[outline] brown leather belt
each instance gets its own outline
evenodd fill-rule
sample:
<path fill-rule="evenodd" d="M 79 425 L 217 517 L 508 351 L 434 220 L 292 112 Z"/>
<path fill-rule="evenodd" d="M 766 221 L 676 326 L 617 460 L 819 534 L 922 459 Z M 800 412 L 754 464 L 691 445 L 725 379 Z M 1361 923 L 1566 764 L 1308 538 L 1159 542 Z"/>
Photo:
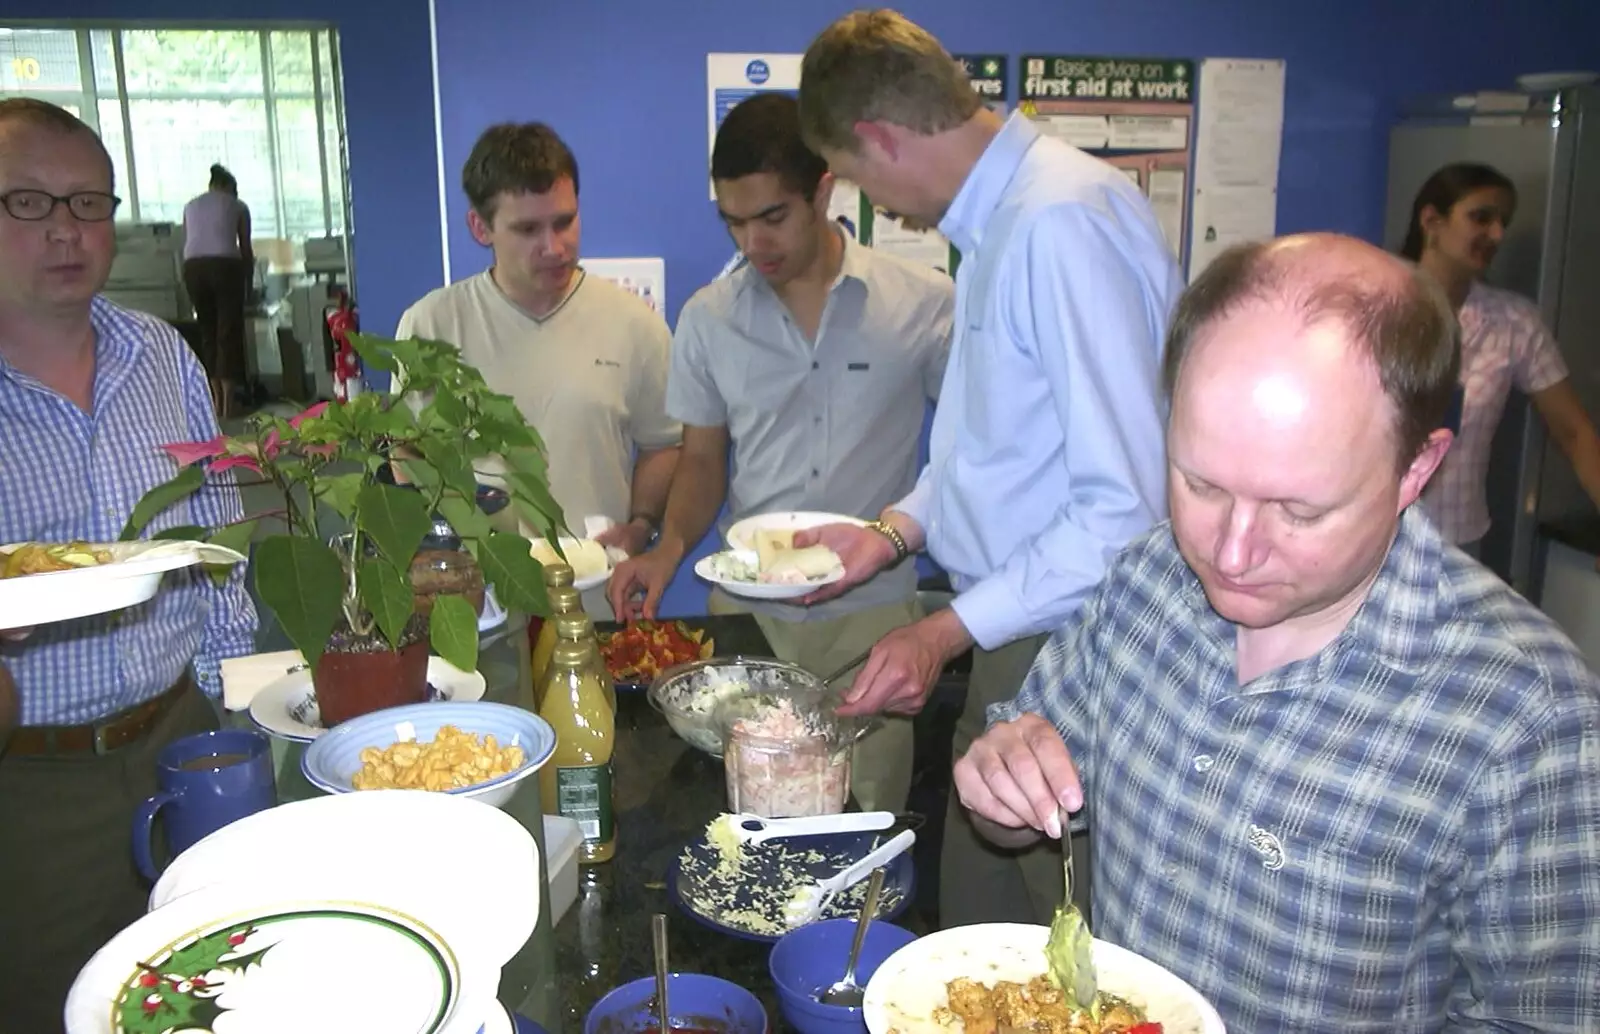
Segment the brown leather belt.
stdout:
<path fill-rule="evenodd" d="M 6 756 L 39 756 L 89 753 L 103 755 L 135 742 L 145 736 L 191 686 L 187 674 L 173 686 L 159 695 L 92 724 L 69 726 L 22 726 L 14 731 L 4 749 Z"/>

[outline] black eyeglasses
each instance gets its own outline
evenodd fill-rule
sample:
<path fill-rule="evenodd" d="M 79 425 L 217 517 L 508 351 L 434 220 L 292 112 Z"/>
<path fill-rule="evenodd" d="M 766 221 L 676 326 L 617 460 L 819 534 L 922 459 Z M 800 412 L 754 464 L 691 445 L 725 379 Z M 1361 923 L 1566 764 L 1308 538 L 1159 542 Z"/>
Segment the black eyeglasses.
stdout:
<path fill-rule="evenodd" d="M 47 219 L 54 211 L 57 205 L 64 205 L 77 220 L 85 222 L 101 222 L 112 219 L 122 199 L 108 193 L 92 191 L 83 191 L 64 196 L 57 196 L 44 191 L 25 189 L 0 194 L 0 203 L 11 217 L 21 221 L 41 221 Z"/>

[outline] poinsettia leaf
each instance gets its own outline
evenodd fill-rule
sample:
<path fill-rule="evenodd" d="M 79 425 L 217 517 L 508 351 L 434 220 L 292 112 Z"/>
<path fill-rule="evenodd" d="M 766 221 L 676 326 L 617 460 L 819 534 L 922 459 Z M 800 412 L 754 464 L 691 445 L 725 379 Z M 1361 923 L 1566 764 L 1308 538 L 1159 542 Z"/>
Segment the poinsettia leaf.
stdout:
<path fill-rule="evenodd" d="M 442 595 L 435 598 L 430 617 L 430 643 L 435 653 L 455 667 L 464 671 L 476 671 L 478 652 L 478 617 L 472 605 L 463 597 L 454 595 Z"/>
<path fill-rule="evenodd" d="M 203 527 L 195 525 L 181 525 L 164 529 L 149 536 L 152 541 L 159 540 L 198 541 L 207 539 L 207 530 Z"/>
<path fill-rule="evenodd" d="M 536 509 L 546 519 L 538 525 L 543 529 L 550 527 L 563 528 L 567 526 L 561 509 L 543 479 L 513 471 L 506 474 L 506 480 L 516 498 Z"/>
<path fill-rule="evenodd" d="M 357 585 L 361 603 L 373 616 L 391 647 L 398 650 L 405 627 L 415 609 L 415 597 L 408 579 L 394 564 L 385 559 L 364 558 L 357 569 Z"/>
<path fill-rule="evenodd" d="M 421 541 L 431 529 L 432 521 L 421 493 L 413 489 L 378 483 L 367 483 L 358 492 L 356 503 L 356 520 L 359 527 L 371 537 L 390 564 L 401 570 L 408 569 Z"/>
<path fill-rule="evenodd" d="M 308 538 L 274 535 L 262 541 L 256 548 L 252 570 L 258 596 L 276 617 L 294 646 L 299 649 L 309 665 L 315 667 L 340 616 L 345 588 L 343 566 L 337 554 L 322 542 Z"/>
<path fill-rule="evenodd" d="M 389 342 L 379 338 L 359 332 L 350 332 L 347 337 L 352 347 L 357 353 L 364 365 L 391 373 L 397 372 L 397 342 Z"/>
<path fill-rule="evenodd" d="M 477 482 L 461 445 L 442 437 L 435 437 L 419 443 L 423 458 L 433 467 L 444 487 L 467 499 L 475 499 Z"/>
<path fill-rule="evenodd" d="M 120 541 L 135 541 L 153 519 L 170 507 L 194 494 L 205 483 L 205 470 L 199 466 L 190 466 L 184 468 L 171 480 L 148 491 L 135 506 L 119 537 Z"/>
<path fill-rule="evenodd" d="M 486 539 L 492 530 L 488 517 L 478 507 L 475 502 L 469 502 L 454 495 L 445 495 L 439 502 L 439 512 L 450 524 L 453 530 L 464 539 Z"/>
<path fill-rule="evenodd" d="M 230 549 L 249 557 L 251 542 L 259 523 L 255 518 L 222 527 L 205 539 L 209 542 Z M 221 587 L 231 575 L 234 568 L 233 564 L 205 564 L 206 568 L 214 583 Z"/>
<path fill-rule="evenodd" d="M 318 481 L 320 488 L 320 500 L 349 522 L 354 520 L 358 495 L 365 481 L 365 473 L 359 471 L 338 475 L 320 477 Z"/>
<path fill-rule="evenodd" d="M 531 542 L 519 535 L 494 532 L 482 543 L 478 558 L 486 579 L 494 587 L 496 599 L 509 608 L 528 615 L 544 615 L 549 611 L 542 568 L 531 555 Z"/>
<path fill-rule="evenodd" d="M 467 406 L 458 395 L 447 393 L 442 393 L 435 396 L 432 404 L 440 417 L 452 424 L 458 426 L 466 424 L 470 420 L 471 414 Z"/>

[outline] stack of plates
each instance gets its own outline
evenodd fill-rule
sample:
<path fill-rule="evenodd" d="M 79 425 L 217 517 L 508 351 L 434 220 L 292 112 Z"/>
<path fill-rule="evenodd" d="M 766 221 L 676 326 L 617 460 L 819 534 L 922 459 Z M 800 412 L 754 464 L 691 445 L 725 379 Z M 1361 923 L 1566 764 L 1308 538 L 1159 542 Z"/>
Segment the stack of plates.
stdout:
<path fill-rule="evenodd" d="M 274 808 L 234 823 L 197 843 L 174 860 L 151 893 L 151 911 L 106 944 L 81 971 L 67 998 L 68 1034 L 142 1034 L 177 1029 L 224 1029 L 245 1034 L 292 1031 L 309 1034 L 370 1030 L 410 1034 L 495 1034 L 509 1030 L 509 1017 L 496 1000 L 501 969 L 531 936 L 539 913 L 539 861 L 536 841 L 516 820 L 497 808 L 464 798 L 418 790 L 322 797 Z"/>

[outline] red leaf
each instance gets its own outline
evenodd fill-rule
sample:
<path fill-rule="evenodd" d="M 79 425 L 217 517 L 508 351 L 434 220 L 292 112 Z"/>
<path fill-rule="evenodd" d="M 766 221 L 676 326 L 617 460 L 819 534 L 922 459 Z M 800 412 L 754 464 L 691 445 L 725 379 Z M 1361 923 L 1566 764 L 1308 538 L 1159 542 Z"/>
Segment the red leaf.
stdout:
<path fill-rule="evenodd" d="M 219 473 L 237 467 L 243 467 L 257 474 L 261 473 L 258 462 L 254 458 L 244 455 L 233 455 L 224 457 L 213 462 L 207 467 L 210 471 Z"/>
<path fill-rule="evenodd" d="M 223 454 L 227 448 L 227 439 L 221 435 L 209 441 L 174 443 L 161 446 L 180 466 L 186 467 L 200 461 L 213 458 Z"/>
<path fill-rule="evenodd" d="M 280 435 L 275 427 L 269 430 L 262 447 L 262 452 L 265 458 L 270 461 L 276 457 L 280 443 Z"/>
<path fill-rule="evenodd" d="M 319 402 L 306 409 L 289 420 L 289 427 L 298 429 L 304 421 L 321 417 L 329 406 L 329 402 Z"/>

